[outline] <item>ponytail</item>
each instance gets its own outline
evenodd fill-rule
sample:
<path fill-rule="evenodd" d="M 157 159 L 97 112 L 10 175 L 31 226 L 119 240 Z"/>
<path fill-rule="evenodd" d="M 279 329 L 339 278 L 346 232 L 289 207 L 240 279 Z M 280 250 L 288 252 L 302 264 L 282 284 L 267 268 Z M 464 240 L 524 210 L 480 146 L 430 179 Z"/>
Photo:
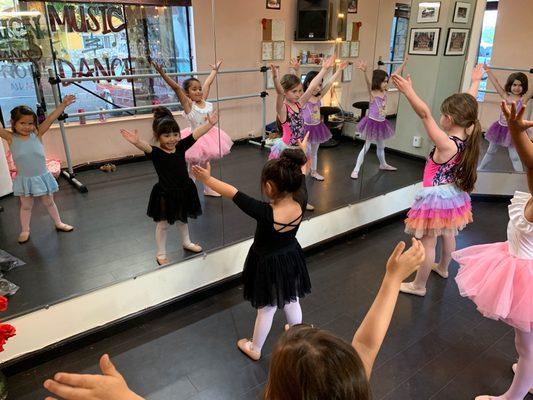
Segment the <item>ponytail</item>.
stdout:
<path fill-rule="evenodd" d="M 480 123 L 477 118 L 473 124 L 473 129 L 471 134 L 467 136 L 465 143 L 465 149 L 462 153 L 460 163 L 459 161 L 455 184 L 462 190 L 468 193 L 473 191 L 477 178 L 477 167 L 480 150 L 480 144 L 482 132 Z"/>

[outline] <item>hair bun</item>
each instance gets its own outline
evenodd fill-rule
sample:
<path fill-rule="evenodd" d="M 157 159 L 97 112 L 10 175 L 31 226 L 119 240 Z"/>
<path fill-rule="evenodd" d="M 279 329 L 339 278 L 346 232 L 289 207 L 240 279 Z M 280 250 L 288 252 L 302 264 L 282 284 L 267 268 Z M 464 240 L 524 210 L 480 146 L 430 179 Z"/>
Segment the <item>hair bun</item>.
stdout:
<path fill-rule="evenodd" d="M 157 119 L 161 119 L 165 117 L 169 117 L 173 118 L 172 112 L 167 108 L 162 106 L 159 106 L 153 109 L 153 111 L 154 119 L 159 120 Z"/>
<path fill-rule="evenodd" d="M 298 167 L 304 166 L 307 161 L 307 158 L 304 152 L 300 149 L 286 149 L 281 153 L 280 158 L 280 160 L 285 161 L 285 160 L 295 164 Z"/>

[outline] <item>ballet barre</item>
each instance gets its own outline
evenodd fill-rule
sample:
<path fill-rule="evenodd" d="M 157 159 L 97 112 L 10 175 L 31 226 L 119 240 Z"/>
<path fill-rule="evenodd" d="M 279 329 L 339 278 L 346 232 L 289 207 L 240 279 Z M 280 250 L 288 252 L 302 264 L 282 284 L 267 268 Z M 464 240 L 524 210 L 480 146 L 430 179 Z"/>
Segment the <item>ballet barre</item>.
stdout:
<path fill-rule="evenodd" d="M 391 65 L 402 64 L 404 60 L 390 61 L 382 61 L 380 58 L 377 63 L 379 65 L 377 66 Z"/>
<path fill-rule="evenodd" d="M 532 73 L 533 75 L 533 67 L 531 68 L 522 68 L 506 67 L 490 66 L 489 64 L 489 68 L 492 70 L 514 71 L 517 72 L 525 72 Z"/>

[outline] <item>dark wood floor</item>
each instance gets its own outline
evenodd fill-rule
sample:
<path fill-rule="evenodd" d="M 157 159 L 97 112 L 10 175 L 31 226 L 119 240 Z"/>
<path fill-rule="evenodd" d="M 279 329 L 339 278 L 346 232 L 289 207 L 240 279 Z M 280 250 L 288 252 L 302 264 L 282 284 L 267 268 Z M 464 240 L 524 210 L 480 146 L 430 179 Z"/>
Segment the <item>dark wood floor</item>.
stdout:
<path fill-rule="evenodd" d="M 95 372 L 99 354 L 109 353 L 134 390 L 151 400 L 187 400 L 256 399 L 262 388 L 268 373 L 269 354 L 285 323 L 283 313 L 277 313 L 271 334 L 263 350 L 264 358 L 255 364 L 236 350 L 235 340 L 252 335 L 255 310 L 242 300 L 242 287 L 239 286 L 167 313 L 132 329 L 121 332 L 9 378 L 11 398 L 21 400 L 44 398 L 43 381 L 59 370 Z M 451 276 L 447 281 L 432 274 L 425 299 L 401 294 L 389 332 L 377 361 L 372 379 L 375 400 L 471 399 L 478 394 L 501 394 L 512 381 L 511 366 L 516 357 L 513 340 L 513 331 L 505 324 L 483 318 L 470 301 L 460 297 L 454 279 L 457 266 L 453 263 Z M 368 309 L 378 289 L 388 255 L 398 240 L 407 238 L 403 231 L 403 222 L 399 219 L 363 234 L 356 234 L 307 257 L 314 291 L 302 301 L 304 321 L 332 331 L 348 340 Z M 505 203 L 476 202 L 474 208 L 475 222 L 459 236 L 458 247 L 487 242 L 505 240 L 508 217 Z"/>
<path fill-rule="evenodd" d="M 0 214 L 0 248 L 25 261 L 26 265 L 6 274 L 6 278 L 20 286 L 20 291 L 11 299 L 9 311 L 2 317 L 10 318 L 156 269 L 155 254 L 154 223 L 145 214 L 150 191 L 157 178 L 150 162 L 139 162 L 120 166 L 116 173 L 108 174 L 95 170 L 80 173 L 77 178 L 89 187 L 89 193 L 81 195 L 64 180 L 60 180 L 61 189 L 55 197 L 64 221 L 75 226 L 75 231 L 68 234 L 55 232 L 48 216 L 38 201 L 33 211 L 31 241 L 22 246 L 16 242 L 20 229 L 18 213 L 18 199 L 12 196 L 0 199 L 5 211 Z M 319 168 L 327 180 L 323 182 L 309 181 L 310 200 L 316 207 L 316 211 L 309 216 L 321 214 L 357 201 L 415 183 L 421 179 L 423 162 L 392 155 L 388 157 L 390 163 L 399 167 L 399 172 L 383 172 L 378 170 L 376 157 L 373 150 L 368 155 L 360 179 L 356 181 L 349 179 L 360 146 L 350 140 L 335 148 L 319 150 Z M 254 225 L 230 201 L 200 196 L 204 213 L 201 217 L 190 222 L 191 239 L 201 244 L 207 252 L 249 237 L 253 234 Z M 259 178 L 261 169 L 269 153 L 251 145 L 237 145 L 222 162 L 213 164 L 213 172 L 252 196 L 260 196 Z M 194 255 L 182 250 L 175 231 L 170 229 L 167 247 L 171 260 L 178 261 Z"/>

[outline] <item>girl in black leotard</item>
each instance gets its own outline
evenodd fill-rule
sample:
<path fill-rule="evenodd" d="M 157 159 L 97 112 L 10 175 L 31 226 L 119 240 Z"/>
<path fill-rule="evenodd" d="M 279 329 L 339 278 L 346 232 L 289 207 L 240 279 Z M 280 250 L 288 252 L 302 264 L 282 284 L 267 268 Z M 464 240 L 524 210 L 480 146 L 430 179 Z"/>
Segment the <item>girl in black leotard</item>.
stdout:
<path fill-rule="evenodd" d="M 238 348 L 254 361 L 261 357 L 261 349 L 270 330 L 275 312 L 279 308 L 284 310 L 289 325 L 301 324 L 302 314 L 299 299 L 310 292 L 311 286 L 303 252 L 296 236 L 307 202 L 307 194 L 305 188 L 305 177 L 302 171 L 308 161 L 304 153 L 307 143 L 307 137 L 301 144 L 300 149 L 286 149 L 278 159 L 268 161 L 262 172 L 261 182 L 263 191 L 272 201 L 264 202 L 250 197 L 230 185 L 212 177 L 209 170 L 197 166 L 193 166 L 193 172 L 197 179 L 223 196 L 233 199 L 234 203 L 257 222 L 257 226 L 253 243 L 247 256 L 243 272 L 244 296 L 258 311 L 252 340 L 242 339 L 238 341 Z"/>

